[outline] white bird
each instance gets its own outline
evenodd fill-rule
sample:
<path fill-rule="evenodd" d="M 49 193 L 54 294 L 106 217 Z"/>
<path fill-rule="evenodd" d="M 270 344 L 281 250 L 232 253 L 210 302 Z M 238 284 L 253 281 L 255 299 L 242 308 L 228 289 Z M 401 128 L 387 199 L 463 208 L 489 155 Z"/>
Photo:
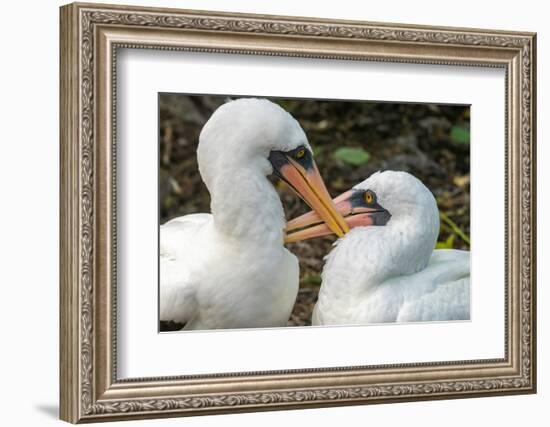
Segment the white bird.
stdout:
<path fill-rule="evenodd" d="M 220 106 L 201 130 L 197 152 L 199 172 L 211 195 L 211 214 L 196 214 L 175 218 L 160 227 L 160 320 L 186 324 L 183 329 L 205 329 L 284 326 L 289 318 L 298 291 L 299 271 L 297 258 L 283 246 L 285 222 L 283 207 L 276 191 L 266 176 L 274 173 L 287 182 L 329 225 L 334 232 L 340 236 L 349 230 L 342 216 L 338 214 L 315 165 L 307 138 L 297 121 L 279 106 L 265 99 L 240 99 Z"/>
<path fill-rule="evenodd" d="M 436 202 L 431 192 L 415 177 L 405 172 L 386 171 L 376 173 L 349 191 L 334 199 L 339 212 L 343 214 L 352 230 L 337 242 L 327 257 L 322 274 L 322 284 L 312 318 L 313 325 L 360 324 L 398 322 L 465 320 L 470 319 L 470 252 L 459 250 L 434 250 L 439 231 L 439 214 Z M 289 222 L 287 226 L 287 241 L 296 241 L 331 233 L 313 211 Z"/>

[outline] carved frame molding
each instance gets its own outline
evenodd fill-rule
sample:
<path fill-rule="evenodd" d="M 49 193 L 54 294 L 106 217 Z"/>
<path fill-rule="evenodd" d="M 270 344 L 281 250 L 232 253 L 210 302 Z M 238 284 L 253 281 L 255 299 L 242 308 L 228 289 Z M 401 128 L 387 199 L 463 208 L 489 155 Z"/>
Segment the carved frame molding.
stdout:
<path fill-rule="evenodd" d="M 501 393 L 534 393 L 536 381 L 535 300 L 536 235 L 535 136 L 535 34 L 484 30 L 411 26 L 405 25 L 131 7 L 76 3 L 61 7 L 61 82 L 60 86 L 61 184 L 61 236 L 60 343 L 61 419 L 74 422 L 200 414 L 489 395 Z M 506 69 L 506 206 L 506 320 L 505 359 L 489 360 L 260 372 L 183 377 L 116 380 L 116 163 L 116 53 L 118 48 L 169 49 L 233 54 L 274 55 L 336 59 L 499 67 Z"/>

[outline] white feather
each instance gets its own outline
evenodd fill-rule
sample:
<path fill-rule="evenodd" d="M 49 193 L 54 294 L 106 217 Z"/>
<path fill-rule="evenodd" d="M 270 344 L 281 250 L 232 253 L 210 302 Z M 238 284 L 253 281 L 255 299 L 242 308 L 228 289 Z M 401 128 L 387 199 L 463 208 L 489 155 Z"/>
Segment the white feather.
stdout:
<path fill-rule="evenodd" d="M 180 323 L 186 323 L 195 316 L 197 305 L 194 287 L 191 277 L 191 267 L 189 263 L 195 260 L 190 246 L 181 243 L 184 242 L 192 242 L 203 226 L 212 219 L 210 214 L 195 214 L 176 218 L 161 226 L 160 233 L 160 270 L 162 279 L 160 289 L 160 318 L 164 320 L 170 320 Z"/>
<path fill-rule="evenodd" d="M 470 252 L 457 250 L 433 250 L 439 231 L 439 215 L 434 197 L 420 181 L 408 173 L 389 171 L 375 174 L 354 188 L 373 190 L 377 195 L 379 204 L 388 210 L 392 216 L 387 225 L 355 228 L 337 243 L 327 258 L 322 275 L 323 279 L 317 304 L 314 309 L 312 321 L 313 325 L 334 324 L 356 324 L 451 320 L 467 320 L 470 315 Z"/>
<path fill-rule="evenodd" d="M 306 136 L 296 121 L 280 107 L 266 100 L 242 99 L 225 104 L 216 110 L 201 132 L 198 149 L 199 171 L 210 192 L 212 214 L 189 215 L 171 220 L 160 228 L 160 319 L 185 323 L 185 329 L 207 329 L 284 326 L 289 318 L 298 291 L 299 271 L 297 258 L 283 247 L 284 211 L 277 193 L 266 177 L 273 169 L 267 158 L 271 150 L 286 151 L 301 145 L 308 146 Z"/>

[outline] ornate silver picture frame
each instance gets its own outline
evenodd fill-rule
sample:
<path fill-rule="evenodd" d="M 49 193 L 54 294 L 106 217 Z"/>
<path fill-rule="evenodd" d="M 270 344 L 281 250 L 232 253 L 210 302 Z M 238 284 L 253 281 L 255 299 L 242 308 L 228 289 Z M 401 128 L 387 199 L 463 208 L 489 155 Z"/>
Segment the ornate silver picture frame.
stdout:
<path fill-rule="evenodd" d="M 61 149 L 60 290 L 60 350 L 61 418 L 72 423 L 267 410 L 378 403 L 536 392 L 536 211 L 535 128 L 536 36 L 530 33 L 328 20 L 75 3 L 61 7 L 60 120 Z M 505 208 L 504 289 L 505 301 L 503 358 L 458 361 L 262 371 L 169 377 L 120 379 L 117 375 L 116 292 L 117 244 L 116 219 L 116 72 L 117 50 L 123 48 L 273 56 L 456 66 L 494 67 L 503 69 L 506 77 L 502 95 L 505 99 Z"/>

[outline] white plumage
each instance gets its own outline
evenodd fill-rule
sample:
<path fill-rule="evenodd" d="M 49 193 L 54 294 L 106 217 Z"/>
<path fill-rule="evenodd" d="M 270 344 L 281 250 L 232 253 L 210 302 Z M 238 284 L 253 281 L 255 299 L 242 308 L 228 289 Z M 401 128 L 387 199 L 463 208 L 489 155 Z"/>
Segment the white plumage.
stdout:
<path fill-rule="evenodd" d="M 430 191 L 416 178 L 405 172 L 386 171 L 374 174 L 344 195 L 336 199 L 339 210 L 347 215 L 348 222 L 370 221 L 370 225 L 354 227 L 345 237 L 338 240 L 326 259 L 322 274 L 322 284 L 312 320 L 313 325 L 360 324 L 398 322 L 464 320 L 470 318 L 470 252 L 458 250 L 434 250 L 439 231 L 439 215 L 436 202 Z M 361 198 L 369 192 L 370 206 Z"/>
<path fill-rule="evenodd" d="M 276 104 L 260 99 L 240 99 L 223 105 L 216 110 L 201 132 L 197 153 L 200 174 L 211 195 L 211 214 L 188 215 L 171 220 L 160 228 L 160 320 L 185 323 L 185 329 L 205 329 L 284 326 L 288 320 L 298 291 L 299 271 L 297 258 L 283 246 L 285 221 L 283 207 L 276 191 L 266 176 L 274 172 L 290 183 L 309 192 L 305 199 L 317 207 L 324 200 L 323 212 L 335 214 L 345 226 L 344 220 L 336 211 L 328 195 L 311 196 L 320 186 L 309 180 L 319 177 L 306 136 L 296 120 Z"/>
<path fill-rule="evenodd" d="M 354 300 L 336 294 L 346 292 L 343 286 L 334 286 L 335 281 L 327 274 L 323 276 L 323 284 L 320 291 L 319 299 L 314 309 L 312 320 L 312 325 L 362 324 L 396 322 L 440 321 L 457 320 L 468 320 L 470 316 L 469 311 L 470 300 L 469 251 L 443 249 L 434 251 L 426 267 L 418 272 L 407 275 L 388 277 L 373 285 L 367 283 L 363 292 L 353 292 Z M 355 280 L 353 275 L 348 279 Z"/>
<path fill-rule="evenodd" d="M 198 214 L 177 218 L 161 226 L 161 245 L 160 263 L 161 273 L 160 298 L 160 320 L 170 320 L 185 324 L 184 329 L 205 329 L 284 326 L 289 318 L 298 290 L 299 267 L 296 257 L 283 247 L 281 239 L 268 245 L 258 237 L 249 239 L 241 237 L 229 238 L 217 230 L 213 216 L 209 214 Z"/>

